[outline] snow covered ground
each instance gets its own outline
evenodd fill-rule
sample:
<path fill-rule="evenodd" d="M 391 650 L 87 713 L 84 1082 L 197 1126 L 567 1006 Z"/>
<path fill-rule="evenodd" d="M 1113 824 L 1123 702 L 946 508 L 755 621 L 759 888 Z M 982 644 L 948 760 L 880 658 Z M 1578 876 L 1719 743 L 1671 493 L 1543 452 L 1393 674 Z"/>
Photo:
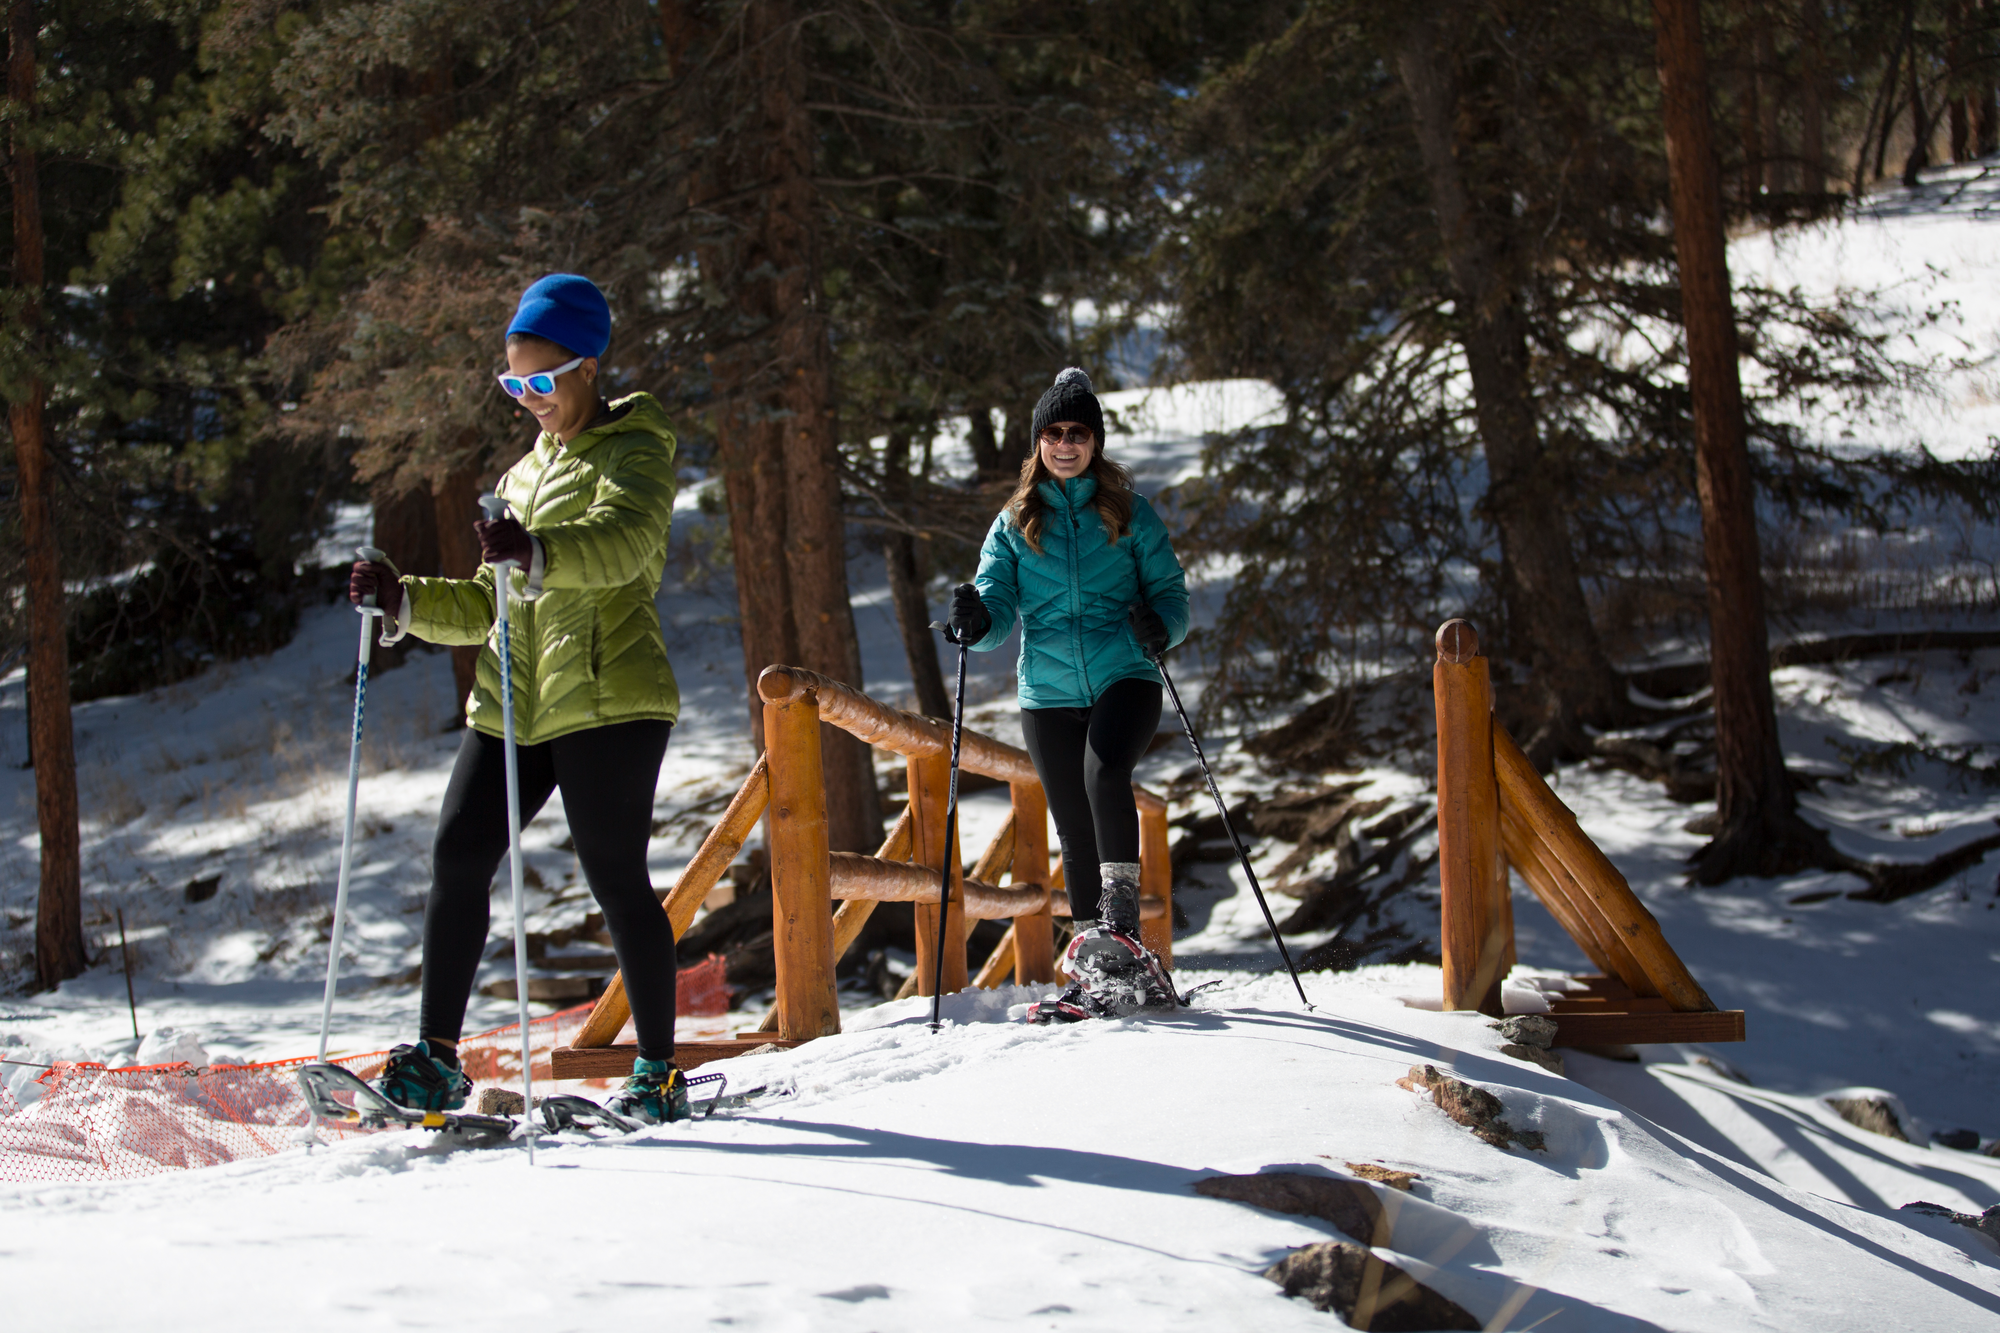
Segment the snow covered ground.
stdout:
<path fill-rule="evenodd" d="M 0 1234 L 9 1257 L 12 1319 L 76 1329 L 281 1323 L 290 1328 L 723 1326 L 742 1329 L 1315 1329 L 1339 1326 L 1257 1275 L 1292 1248 L 1339 1236 L 1327 1224 L 1194 1195 L 1202 1177 L 1275 1170 L 1348 1176 L 1351 1163 L 1416 1172 L 1411 1194 L 1382 1191 L 1394 1218 L 1384 1255 L 1497 1330 L 2000 1329 L 2000 1274 L 1987 1241 L 1964 1228 L 1837 1201 L 1742 1160 L 1767 1138 L 1896 1192 L 1975 1209 L 2000 1193 L 2000 1161 L 1889 1144 L 1797 1099 L 1752 1093 L 1693 1065 L 1624 1072 L 1665 1082 L 1705 1114 L 1695 1140 L 1625 1108 L 1591 1071 L 1567 1080 L 1503 1056 L 1481 1017 L 1406 1009 L 1396 994 L 1436 983 L 1429 968 L 1312 977 L 1317 1013 L 1302 1014 L 1281 978 L 1242 979 L 1168 1020 L 1041 1031 L 1003 1020 L 1018 991 L 952 998 L 947 1029 L 932 1035 L 920 1000 L 882 1007 L 865 1026 L 792 1053 L 735 1061 L 735 1080 L 791 1079 L 796 1097 L 615 1142 L 544 1146 L 531 1170 L 518 1148 L 450 1149 L 408 1132 L 122 1186 L 9 1188 Z M 1510 1125 L 1546 1135 L 1546 1151 L 1492 1148 L 1394 1080 L 1426 1062 L 1498 1092 Z"/>
<path fill-rule="evenodd" d="M 512 1150 L 457 1150 L 406 1134 L 126 1184 L 0 1187 L 8 1312 L 61 1326 L 467 1326 L 522 1319 L 553 1330 L 631 1319 L 763 1328 L 936 1328 L 995 1322 L 1062 1328 L 1330 1327 L 1256 1274 L 1290 1248 L 1333 1235 L 1328 1226 L 1191 1194 L 1202 1175 L 1389 1164 L 1423 1177 L 1401 1203 L 1390 1255 L 1494 1329 L 2000 1329 L 2000 1252 L 1973 1230 L 1896 1211 L 1918 1198 L 1972 1214 L 2000 1203 L 2000 1160 L 1925 1144 L 1929 1127 L 2000 1136 L 1999 857 L 1895 905 L 1850 901 L 1851 877 L 1811 875 L 1690 892 L 1681 877 L 1693 808 L 1624 773 L 1560 772 L 1557 790 L 1626 874 L 1717 1002 L 1749 1011 L 1746 1044 L 1646 1050 L 1643 1065 L 1570 1054 L 1567 1080 L 1503 1056 L 1482 1019 L 1406 1008 L 1398 997 L 1436 994 L 1436 970 L 1418 966 L 1307 976 L 1316 1013 L 1301 1013 L 1236 868 L 1201 864 L 1179 953 L 1226 981 L 1192 1013 L 1155 1023 L 1036 1033 L 1004 1020 L 1020 991 L 952 998 L 946 1032 L 927 1033 L 912 1002 L 848 1010 L 848 1033 L 794 1053 L 737 1061 L 731 1081 L 791 1080 L 797 1097 L 614 1144 L 549 1144 L 532 1173 Z M 290 646 L 156 692 L 77 708 L 90 972 L 55 993 L 0 1001 L 0 1058 L 132 1060 L 117 923 L 122 909 L 135 967 L 139 1029 L 193 1033 L 215 1061 L 294 1057 L 313 1049 L 344 786 L 355 617 L 335 605 L 311 611 Z M 1825 778 L 1805 803 L 1848 853 L 1914 861 L 1992 831 L 2000 792 L 1978 776 L 2000 734 L 2000 650 L 1786 669 L 1776 679 L 1785 743 L 1796 764 Z M 1908 284 L 1912 303 L 1952 298 L 1957 314 L 1923 333 L 1960 362 L 1938 399 L 1854 428 L 1871 442 L 1916 441 L 1963 458 L 2000 427 L 2000 266 L 1993 180 L 1943 173 L 1923 208 L 1890 200 L 1841 225 L 1738 242 L 1733 262 L 1777 285 Z M 413 1035 L 418 932 L 433 821 L 455 749 L 448 660 L 421 652 L 371 682 L 353 907 L 335 1047 L 373 1050 Z M 655 882 L 668 884 L 750 765 L 743 674 L 727 580 L 683 580 L 671 561 L 660 604 L 685 703 L 656 798 Z M 1268 388 L 1238 382 L 1109 394 L 1117 450 L 1152 491 L 1198 468 L 1202 436 L 1273 412 Z M 0 941 L 18 963 L 32 941 L 36 838 L 19 675 L 0 683 Z M 1496 1092 L 1514 1124 L 1546 1133 L 1549 1151 L 1495 1150 L 1393 1081 L 1426 1061 Z M 572 925 L 588 905 L 556 801 L 528 829 L 532 925 Z M 878 560 L 857 553 L 852 573 L 870 693 L 907 704 L 910 689 Z M 1015 742 L 1010 651 L 973 658 L 972 724 Z M 1966 746 L 1972 768 L 1921 759 L 1853 779 L 1834 743 Z M 1516 895 L 1523 965 L 1583 969 L 1583 958 L 1525 892 Z M 1910 1145 L 1848 1125 L 1822 1098 L 1860 1087 L 1899 1098 Z M 1236 791 L 1274 785 L 1221 735 L 1209 738 Z M 1162 790 L 1187 776 L 1188 754 L 1171 744 L 1148 758 L 1139 779 Z M 980 847 L 1006 808 L 989 793 L 967 802 L 965 845 Z M 511 976 L 504 893 L 484 982 Z M 1369 794 L 1419 795 L 1421 778 L 1375 769 Z M 475 997 L 472 1028 L 511 1020 L 513 1003 Z M 9 1089 L 32 1098 L 33 1063 L 0 1065 Z M 744 1027 L 756 1008 L 717 1020 L 683 1020 L 686 1032 Z M 676 527 L 684 542 L 703 524 L 690 487 Z"/>

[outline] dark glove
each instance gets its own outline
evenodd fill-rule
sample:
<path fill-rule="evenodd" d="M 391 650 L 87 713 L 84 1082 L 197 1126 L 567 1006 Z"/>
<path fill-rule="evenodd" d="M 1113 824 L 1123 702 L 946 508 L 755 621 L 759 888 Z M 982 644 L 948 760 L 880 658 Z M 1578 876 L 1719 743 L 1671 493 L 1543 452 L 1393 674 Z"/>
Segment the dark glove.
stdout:
<path fill-rule="evenodd" d="M 973 583 L 962 583 L 954 589 L 948 623 L 958 643 L 971 644 L 983 638 L 991 628 L 993 618 L 984 606 Z"/>
<path fill-rule="evenodd" d="M 351 569 L 348 593 L 351 602 L 358 607 L 364 605 L 364 598 L 373 596 L 375 605 L 393 622 L 397 617 L 403 600 L 403 591 L 398 574 L 389 564 L 367 561 L 356 561 Z"/>
<path fill-rule="evenodd" d="M 1167 648 L 1170 636 L 1165 622 L 1150 606 L 1142 604 L 1133 608 L 1129 617 L 1129 623 L 1144 654 L 1151 659 L 1157 659 Z"/>
<path fill-rule="evenodd" d="M 509 517 L 496 520 L 477 520 L 474 524 L 481 546 L 483 563 L 490 564 L 512 561 L 525 572 L 529 567 L 533 552 L 532 541 L 527 531 L 518 520 Z"/>

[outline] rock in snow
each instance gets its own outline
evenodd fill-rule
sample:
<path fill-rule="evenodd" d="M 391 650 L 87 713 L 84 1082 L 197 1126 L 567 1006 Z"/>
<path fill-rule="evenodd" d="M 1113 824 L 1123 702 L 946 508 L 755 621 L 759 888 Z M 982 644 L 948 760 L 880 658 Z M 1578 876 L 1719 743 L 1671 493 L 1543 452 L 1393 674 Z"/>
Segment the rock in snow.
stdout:
<path fill-rule="evenodd" d="M 1535 1151 L 1546 1151 L 1543 1134 L 1535 1131 L 1515 1131 L 1500 1117 L 1504 1107 L 1495 1095 L 1441 1072 L 1433 1065 L 1412 1066 L 1406 1078 L 1396 1080 L 1397 1084 L 1412 1091 L 1429 1091 L 1436 1105 L 1455 1121 L 1470 1128 L 1478 1138 L 1498 1148 L 1507 1149 L 1512 1141 Z"/>
<path fill-rule="evenodd" d="M 1281 1285 L 1287 1296 L 1305 1299 L 1319 1310 L 1340 1315 L 1351 1327 L 1394 1333 L 1426 1333 L 1430 1330 L 1480 1330 L 1484 1325 L 1463 1308 L 1420 1283 L 1400 1269 L 1375 1257 L 1365 1246 L 1331 1240 L 1299 1249 L 1266 1271 L 1264 1276 Z"/>

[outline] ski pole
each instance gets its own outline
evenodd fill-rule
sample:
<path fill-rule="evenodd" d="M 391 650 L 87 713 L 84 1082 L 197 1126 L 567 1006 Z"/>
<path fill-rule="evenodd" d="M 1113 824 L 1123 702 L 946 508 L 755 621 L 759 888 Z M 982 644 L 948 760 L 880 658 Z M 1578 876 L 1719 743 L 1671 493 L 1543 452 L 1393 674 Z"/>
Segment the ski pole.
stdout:
<path fill-rule="evenodd" d="M 528 968 L 524 910 L 524 872 L 519 813 L 519 793 L 512 689 L 509 603 L 511 596 L 511 576 L 517 561 L 494 562 L 494 591 L 498 656 L 500 673 L 506 811 L 508 827 L 518 1015 L 521 1038 L 524 1125 L 532 1126 L 532 1050 L 528 1004 Z M 479 502 L 489 522 L 506 516 L 507 503 L 495 494 L 486 494 Z M 524 1138 L 530 1166 L 534 1157 L 534 1135 L 531 1128 Z"/>
<path fill-rule="evenodd" d="M 344 932 L 356 821 L 360 755 L 370 654 L 370 637 L 376 620 L 384 615 L 373 594 L 368 594 L 356 609 L 361 617 L 344 831 L 338 873 L 318 1049 L 318 1062 L 325 1063 Z M 357 547 L 357 556 L 364 561 L 387 564 L 388 556 L 376 547 Z"/>
<path fill-rule="evenodd" d="M 944 857 L 941 870 L 940 909 L 937 926 L 934 971 L 933 1013 L 929 1028 L 934 1032 L 941 1029 L 942 972 L 944 963 L 952 866 L 956 858 L 956 826 L 959 770 L 963 723 L 964 696 L 968 645 L 942 622 L 933 622 L 933 627 L 944 631 L 946 639 L 958 647 L 951 747 Z"/>
<path fill-rule="evenodd" d="M 1298 975 L 1261 888 L 1246 849 L 1234 827 L 1199 740 L 1163 660 L 1164 653 L 1152 655 L 1191 746 L 1229 838 L 1244 870 L 1276 944 L 1307 1011 L 1313 1011 L 1314 1007 L 1307 998 Z"/>

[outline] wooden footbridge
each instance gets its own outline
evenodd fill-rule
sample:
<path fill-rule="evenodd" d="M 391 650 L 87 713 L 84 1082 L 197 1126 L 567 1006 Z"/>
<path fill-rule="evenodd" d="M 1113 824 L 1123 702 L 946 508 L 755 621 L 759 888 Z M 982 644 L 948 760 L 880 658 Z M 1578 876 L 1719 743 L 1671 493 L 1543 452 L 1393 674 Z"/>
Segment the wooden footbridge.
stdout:
<path fill-rule="evenodd" d="M 677 939 L 758 824 L 766 819 L 777 974 L 776 1001 L 764 1027 L 726 1040 L 677 1042 L 677 1060 L 685 1069 L 771 1043 L 791 1045 L 840 1031 L 835 969 L 880 901 L 915 903 L 919 994 L 951 993 L 976 984 L 1048 982 L 1056 978 L 1053 919 L 1070 915 L 1059 862 L 1051 862 L 1046 799 L 1027 752 L 968 728 L 961 740 L 961 769 L 1009 784 L 1012 814 L 967 874 L 946 844 L 950 724 L 883 705 L 849 686 L 799 667 L 771 666 L 758 679 L 767 749 L 663 902 Z M 908 803 L 874 857 L 829 850 L 821 749 L 823 723 L 906 758 Z M 1140 818 L 1142 940 L 1171 964 L 1171 875 L 1165 801 L 1135 786 Z M 630 1072 L 635 1047 L 614 1044 L 630 1014 L 621 978 L 614 978 L 573 1043 L 553 1053 L 557 1078 L 621 1076 Z M 974 976 L 967 953 L 967 919 L 1011 919 L 1011 927 Z M 949 861 L 952 879 L 949 912 L 939 925 L 940 872 Z M 944 930 L 943 977 L 936 976 L 937 933 Z"/>
<path fill-rule="evenodd" d="M 1046 799 L 1027 752 L 968 728 L 961 739 L 961 768 L 1009 784 L 1011 815 L 968 873 L 946 843 L 949 724 L 883 705 L 851 687 L 800 667 L 770 666 L 759 677 L 767 749 L 662 903 L 678 939 L 761 820 L 765 822 L 771 879 L 777 999 L 763 1026 L 723 1040 L 677 1042 L 677 1060 L 685 1069 L 770 1044 L 789 1046 L 840 1031 L 835 969 L 880 901 L 915 904 L 919 994 L 953 993 L 970 985 L 1055 981 L 1054 918 L 1070 915 L 1059 861 L 1051 860 Z M 1511 865 L 1600 971 L 1552 1006 L 1562 1046 L 1744 1039 L 1743 1012 L 1718 1010 L 1662 936 L 1657 922 L 1492 715 L 1490 677 L 1471 625 L 1455 619 L 1439 629 L 1434 673 L 1439 741 L 1439 825 L 1445 1008 L 1500 1012 L 1500 986 L 1515 960 L 1508 870 Z M 906 759 L 908 803 L 874 857 L 830 850 L 821 753 L 821 725 L 835 726 Z M 1135 785 L 1140 817 L 1142 941 L 1170 965 L 1172 880 L 1165 801 Z M 636 1047 L 616 1042 L 631 1014 L 621 978 L 614 978 L 572 1044 L 553 1052 L 555 1078 L 619 1077 L 630 1072 Z M 1011 928 L 975 973 L 967 952 L 967 920 L 1006 918 Z M 939 920 L 939 874 L 950 863 L 950 910 Z M 936 969 L 938 930 L 944 931 L 943 976 Z"/>

